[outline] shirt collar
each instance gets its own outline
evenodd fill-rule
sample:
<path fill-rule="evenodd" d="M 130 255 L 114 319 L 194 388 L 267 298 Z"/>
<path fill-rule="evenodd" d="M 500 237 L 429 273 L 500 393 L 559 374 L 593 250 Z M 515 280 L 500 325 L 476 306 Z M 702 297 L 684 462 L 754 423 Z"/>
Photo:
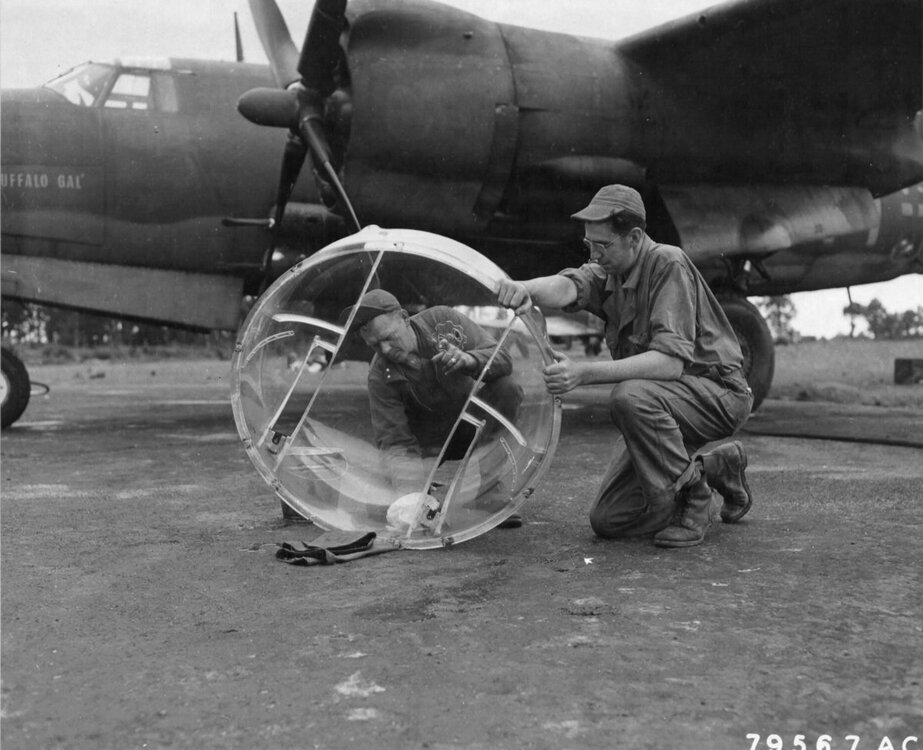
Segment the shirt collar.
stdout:
<path fill-rule="evenodd" d="M 642 270 L 644 260 L 653 245 L 652 239 L 645 233 L 643 237 L 638 256 L 630 271 L 621 286 L 628 289 L 636 289 L 640 281 Z"/>

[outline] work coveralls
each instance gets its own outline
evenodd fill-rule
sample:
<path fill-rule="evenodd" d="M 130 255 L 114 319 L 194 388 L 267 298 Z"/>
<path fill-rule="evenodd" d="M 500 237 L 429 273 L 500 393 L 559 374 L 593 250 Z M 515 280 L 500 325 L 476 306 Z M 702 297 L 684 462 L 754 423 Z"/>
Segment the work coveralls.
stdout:
<path fill-rule="evenodd" d="M 686 254 L 678 247 L 655 243 L 645 234 L 638 259 L 624 279 L 615 278 L 594 262 L 560 272 L 577 286 L 577 300 L 566 311 L 588 310 L 605 320 L 605 340 L 613 360 L 655 349 L 683 360 L 684 369 L 679 380 L 629 380 L 617 383 L 610 393 L 610 416 L 622 435 L 615 441 L 614 454 L 590 511 L 590 523 L 598 536 L 610 538 L 654 533 L 667 526 L 674 510 L 677 492 L 702 474 L 693 454 L 705 444 L 731 436 L 749 416 L 753 398 L 741 371 L 743 359 L 737 339 L 720 305 Z"/>
<path fill-rule="evenodd" d="M 496 348 L 496 340 L 465 315 L 447 306 L 435 306 L 408 318 L 417 338 L 417 353 L 422 360 L 419 369 L 392 362 L 377 352 L 371 363 L 368 384 L 372 425 L 377 446 L 381 452 L 393 487 L 401 494 L 421 491 L 425 479 L 421 459 L 438 455 L 463 407 L 477 376 L 458 372 L 446 376 L 430 360 L 449 342 L 478 360 L 478 375 Z M 513 363 L 508 352 L 501 348 L 491 363 L 477 395 L 514 422 L 524 392 L 511 376 Z M 463 422 L 449 446 L 443 460 L 458 460 L 463 457 L 473 435 L 473 427 Z"/>

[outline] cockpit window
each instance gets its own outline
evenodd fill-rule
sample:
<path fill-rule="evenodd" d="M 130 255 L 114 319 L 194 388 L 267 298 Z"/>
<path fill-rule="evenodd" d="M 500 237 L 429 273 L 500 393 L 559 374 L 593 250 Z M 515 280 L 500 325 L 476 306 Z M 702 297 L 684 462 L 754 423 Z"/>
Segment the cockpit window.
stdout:
<path fill-rule="evenodd" d="M 150 108 L 151 90 L 151 80 L 150 75 L 122 72 L 117 79 L 105 101 L 104 106 L 110 108 L 138 110 L 146 110 Z"/>
<path fill-rule="evenodd" d="M 56 92 L 72 103 L 79 106 L 139 111 L 151 110 L 174 113 L 179 109 L 174 75 L 167 71 L 128 69 L 104 63 L 85 63 L 46 83 L 46 87 Z"/>
<path fill-rule="evenodd" d="M 67 72 L 45 84 L 47 88 L 53 90 L 74 104 L 88 107 L 93 106 L 107 89 L 109 82 L 115 74 L 115 70 L 112 66 L 98 63 L 86 63 Z"/>

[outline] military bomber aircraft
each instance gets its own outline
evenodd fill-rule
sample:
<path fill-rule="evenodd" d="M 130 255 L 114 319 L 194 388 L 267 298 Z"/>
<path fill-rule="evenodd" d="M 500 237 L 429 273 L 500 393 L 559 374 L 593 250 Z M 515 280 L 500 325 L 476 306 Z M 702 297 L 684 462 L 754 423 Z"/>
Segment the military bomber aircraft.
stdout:
<path fill-rule="evenodd" d="M 567 218 L 606 182 L 636 186 L 648 206 L 650 235 L 683 247 L 721 298 L 745 350 L 747 375 L 759 402 L 768 393 L 773 373 L 772 339 L 759 311 L 745 298 L 869 283 L 923 270 L 923 6 L 915 0 L 735 0 L 615 42 L 503 25 L 427 0 L 317 0 L 301 51 L 296 47 L 274 0 L 251 0 L 251 9 L 271 66 L 186 59 L 86 63 L 36 89 L 2 92 L 2 291 L 4 299 L 30 301 L 203 330 L 234 330 L 242 320 L 244 297 L 258 295 L 284 268 L 364 224 L 422 229 L 452 237 L 486 254 L 516 279 L 582 263 L 581 227 Z M 3 348 L 3 427 L 19 418 L 28 401 L 29 379 L 17 357 Z M 298 179 L 306 159 L 316 179 Z"/>

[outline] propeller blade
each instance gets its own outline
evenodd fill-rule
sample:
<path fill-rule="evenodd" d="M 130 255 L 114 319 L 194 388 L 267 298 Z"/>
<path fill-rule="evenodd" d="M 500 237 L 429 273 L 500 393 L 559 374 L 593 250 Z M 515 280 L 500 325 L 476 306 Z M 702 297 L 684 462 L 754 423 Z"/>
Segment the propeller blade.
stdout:
<path fill-rule="evenodd" d="M 336 88 L 333 74 L 341 54 L 339 39 L 345 24 L 345 12 L 348 0 L 316 0 L 297 67 L 298 72 L 304 85 L 325 97 L 329 96 Z"/>
<path fill-rule="evenodd" d="M 298 67 L 299 63 L 299 54 L 288 28 L 275 0 L 250 0 L 249 5 L 262 46 L 271 66 L 276 82 L 282 89 L 299 79 Z"/>
<path fill-rule="evenodd" d="M 326 173 L 325 177 L 332 183 L 341 201 L 348 211 L 351 219 L 357 231 L 361 230 L 362 226 L 359 221 L 346 191 L 338 177 L 337 173 L 330 160 L 330 152 L 323 135 L 323 131 L 318 120 L 312 117 L 301 120 L 301 131 L 311 150 L 316 162 L 320 163 Z"/>
<path fill-rule="evenodd" d="M 347 210 L 357 230 L 362 228 L 332 161 L 333 155 L 324 130 L 325 101 L 338 89 L 337 70 L 343 54 L 340 44 L 340 37 L 346 23 L 345 15 L 347 0 L 316 0 L 300 56 L 292 41 L 287 27 L 275 0 L 249 0 L 254 21 L 277 83 L 283 90 L 259 88 L 248 91 L 239 98 L 237 106 L 240 113 L 255 124 L 290 128 L 283 157 L 274 216 L 274 232 L 278 232 L 284 213 L 309 149 L 322 201 L 329 207 L 338 202 Z"/>

